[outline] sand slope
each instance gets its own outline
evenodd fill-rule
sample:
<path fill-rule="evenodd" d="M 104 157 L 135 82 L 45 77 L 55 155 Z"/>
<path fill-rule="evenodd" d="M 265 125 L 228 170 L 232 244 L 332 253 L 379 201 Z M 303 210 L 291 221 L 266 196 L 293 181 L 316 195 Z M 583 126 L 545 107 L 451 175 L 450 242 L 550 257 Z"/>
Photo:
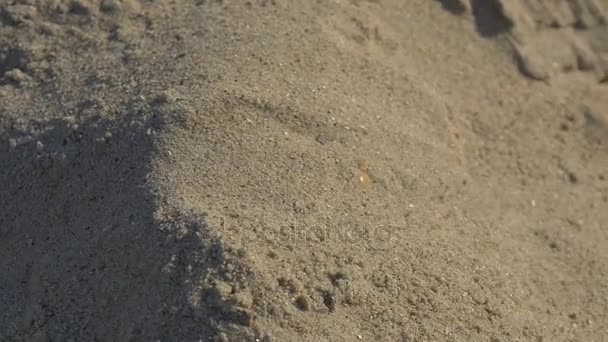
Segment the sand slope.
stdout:
<path fill-rule="evenodd" d="M 357 0 L 300 2 L 282 0 L 208 1 L 5 1 L 0 7 L 0 258 L 0 329 L 2 340 L 78 340 L 357 341 L 419 341 L 600 340 L 608 335 L 608 211 L 608 109 L 605 93 L 605 9 L 599 1 L 523 2 Z"/>

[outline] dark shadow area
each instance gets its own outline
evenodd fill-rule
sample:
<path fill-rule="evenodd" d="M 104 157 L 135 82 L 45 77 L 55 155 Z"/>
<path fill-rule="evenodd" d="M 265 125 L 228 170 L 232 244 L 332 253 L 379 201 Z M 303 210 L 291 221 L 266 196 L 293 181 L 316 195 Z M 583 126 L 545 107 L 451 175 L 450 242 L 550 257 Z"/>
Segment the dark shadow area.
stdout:
<path fill-rule="evenodd" d="M 481 36 L 488 38 L 507 32 L 512 28 L 513 24 L 510 19 L 505 16 L 500 0 L 471 0 L 471 5 L 472 13 L 474 17 L 477 30 Z M 455 15 L 463 15 L 466 11 L 466 7 L 460 0 L 436 0 L 441 4 L 444 9 Z"/>
<path fill-rule="evenodd" d="M 11 129 L 0 133 L 0 288 L 0 340 L 23 340 L 40 333 L 52 341 L 198 340 L 214 336 L 219 327 L 227 325 L 246 325 L 250 318 L 246 312 L 219 310 L 206 304 L 192 305 L 190 298 L 210 272 L 221 274 L 226 255 L 218 241 L 209 235 L 204 218 L 199 217 L 171 216 L 164 220 L 155 217 L 156 201 L 147 182 L 154 145 L 146 131 L 162 123 L 153 120 L 143 123 L 127 119 L 117 123 L 104 120 L 94 120 L 78 123 L 56 120 L 43 124 L 34 124 L 31 131 Z"/>
<path fill-rule="evenodd" d="M 436 0 L 441 4 L 444 9 L 455 15 L 459 15 L 464 14 L 465 10 L 466 12 L 466 7 L 464 6 L 460 0 Z"/>
<path fill-rule="evenodd" d="M 513 24 L 504 14 L 502 6 L 499 0 L 472 0 L 471 4 L 477 30 L 483 37 L 493 37 L 499 34 L 507 32 L 512 28 Z"/>
<path fill-rule="evenodd" d="M 0 77 L 4 75 L 6 72 L 15 68 L 22 68 L 27 64 L 26 57 L 26 53 L 21 49 L 13 47 L 8 49 L 4 48 L 5 49 L 0 50 Z"/>

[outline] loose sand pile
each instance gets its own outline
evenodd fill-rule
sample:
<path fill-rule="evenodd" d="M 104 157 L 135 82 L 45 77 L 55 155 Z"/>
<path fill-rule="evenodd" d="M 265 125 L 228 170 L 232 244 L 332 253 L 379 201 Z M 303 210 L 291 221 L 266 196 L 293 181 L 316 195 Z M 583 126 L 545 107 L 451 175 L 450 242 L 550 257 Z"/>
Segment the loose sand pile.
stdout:
<path fill-rule="evenodd" d="M 180 340 L 243 341 L 600 341 L 608 337 L 608 5 L 598 0 L 555 1 L 359 0 L 292 1 L 288 0 L 3 0 L 0 9 L 0 341 L 70 341 Z"/>

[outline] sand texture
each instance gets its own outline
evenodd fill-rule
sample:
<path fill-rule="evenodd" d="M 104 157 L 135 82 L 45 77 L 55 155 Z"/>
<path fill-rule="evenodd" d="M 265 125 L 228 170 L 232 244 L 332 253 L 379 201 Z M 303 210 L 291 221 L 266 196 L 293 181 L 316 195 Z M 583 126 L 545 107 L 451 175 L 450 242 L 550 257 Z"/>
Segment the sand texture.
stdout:
<path fill-rule="evenodd" d="M 492 341 L 606 341 L 608 337 L 608 2 L 600 0 L 317 0 L 0 0 L 0 341 Z"/>

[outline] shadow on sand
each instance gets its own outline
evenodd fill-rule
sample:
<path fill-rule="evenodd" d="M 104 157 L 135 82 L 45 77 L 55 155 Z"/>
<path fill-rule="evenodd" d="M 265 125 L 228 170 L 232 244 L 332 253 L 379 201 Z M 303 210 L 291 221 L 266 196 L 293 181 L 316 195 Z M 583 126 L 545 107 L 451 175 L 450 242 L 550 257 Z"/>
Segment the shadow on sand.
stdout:
<path fill-rule="evenodd" d="M 490 38 L 509 31 L 514 24 L 504 15 L 502 6 L 499 0 L 470 0 L 470 6 L 475 20 L 476 28 L 480 35 L 487 38 Z M 436 0 L 441 4 L 444 9 L 455 15 L 461 15 L 465 13 L 467 9 L 463 2 L 465 0 Z"/>
<path fill-rule="evenodd" d="M 249 317 L 244 313 L 218 310 L 203 303 L 193 303 L 192 295 L 198 293 L 201 280 L 208 278 L 208 273 L 223 268 L 225 254 L 217 240 L 209 236 L 203 217 L 171 217 L 163 222 L 154 216 L 158 201 L 147 182 L 155 146 L 146 130 L 162 124 L 157 118 L 141 124 L 128 118 L 117 123 L 100 119 L 74 124 L 61 119 L 30 127 L 35 137 L 22 130 L 10 129 L 0 133 L 0 326 L 3 338 L 19 340 L 39 333 L 55 341 L 72 339 L 80 341 L 107 340 L 192 340 L 213 336 L 221 325 L 230 323 L 245 324 Z"/>

